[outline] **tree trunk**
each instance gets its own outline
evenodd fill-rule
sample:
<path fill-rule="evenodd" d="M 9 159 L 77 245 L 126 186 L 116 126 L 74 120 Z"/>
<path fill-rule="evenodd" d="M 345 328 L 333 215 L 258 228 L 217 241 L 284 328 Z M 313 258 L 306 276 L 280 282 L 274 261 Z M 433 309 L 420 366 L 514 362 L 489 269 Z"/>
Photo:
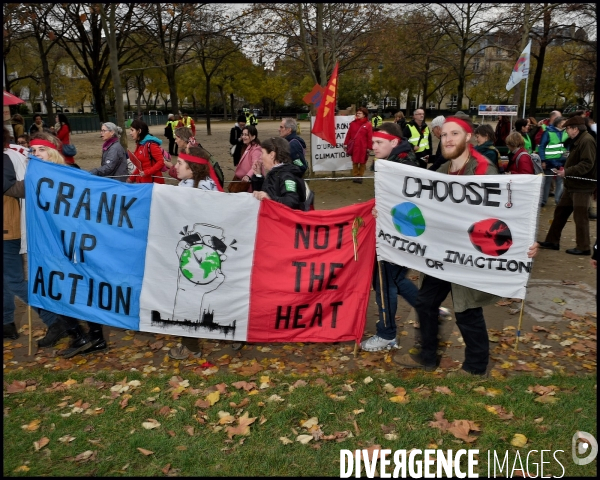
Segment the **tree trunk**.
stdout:
<path fill-rule="evenodd" d="M 316 3 L 316 17 L 317 41 L 318 63 L 320 81 L 320 85 L 324 87 L 327 85 L 327 74 L 324 63 L 324 55 L 323 32 L 323 8 L 324 8 L 322 3 Z"/>
<path fill-rule="evenodd" d="M 192 119 L 195 121 L 196 121 L 197 113 L 197 101 L 195 96 L 196 95 L 192 93 L 191 98 L 192 96 L 193 111 L 193 115 Z"/>
<path fill-rule="evenodd" d="M 237 115 L 235 111 L 234 104 L 234 95 L 232 92 L 230 95 L 230 105 L 232 117 L 232 119 L 235 123 L 237 120 Z"/>
<path fill-rule="evenodd" d="M 210 80 L 211 80 L 210 76 L 206 76 L 206 98 L 205 96 L 206 102 L 205 101 L 206 109 L 206 119 L 207 131 L 207 135 L 212 135 L 211 130 L 211 124 L 210 117 L 211 113 L 210 98 Z"/>
<path fill-rule="evenodd" d="M 52 88 L 51 74 L 49 69 L 47 57 L 44 51 L 42 46 L 40 45 L 41 60 L 42 64 L 44 83 L 45 101 L 47 112 L 47 125 L 54 125 L 54 120 Z"/>
<path fill-rule="evenodd" d="M 94 99 L 95 108 L 101 122 L 105 122 L 108 121 L 106 108 L 105 101 L 105 94 L 103 90 L 100 85 L 92 85 L 92 95 Z"/>
<path fill-rule="evenodd" d="M 115 12 L 117 5 L 111 5 L 109 17 L 107 17 L 103 4 L 99 4 L 101 15 L 103 28 L 109 44 L 109 62 L 111 73 L 115 94 L 115 105 L 117 125 L 125 131 L 125 126 L 124 109 L 122 88 L 118 62 L 118 53 L 116 37 Z M 120 139 L 121 144 L 127 151 L 128 145 L 126 135 L 122 135 Z"/>
<path fill-rule="evenodd" d="M 178 114 L 178 101 L 176 79 L 176 70 L 174 66 L 167 66 L 166 69 L 167 82 L 168 82 L 170 97 L 172 104 L 172 114 Z"/>

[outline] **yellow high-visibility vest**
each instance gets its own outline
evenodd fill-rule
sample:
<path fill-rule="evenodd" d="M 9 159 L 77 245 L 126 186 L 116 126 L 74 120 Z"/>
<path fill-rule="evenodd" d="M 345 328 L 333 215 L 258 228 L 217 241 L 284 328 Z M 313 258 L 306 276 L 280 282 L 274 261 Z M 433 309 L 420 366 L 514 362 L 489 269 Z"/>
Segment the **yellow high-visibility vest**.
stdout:
<path fill-rule="evenodd" d="M 414 125 L 407 124 L 411 135 L 407 142 L 411 143 L 414 146 L 418 146 L 418 149 L 414 152 L 418 153 L 423 151 L 429 148 L 429 127 L 427 126 L 423 132 L 423 136 L 422 139 L 420 133 Z"/>

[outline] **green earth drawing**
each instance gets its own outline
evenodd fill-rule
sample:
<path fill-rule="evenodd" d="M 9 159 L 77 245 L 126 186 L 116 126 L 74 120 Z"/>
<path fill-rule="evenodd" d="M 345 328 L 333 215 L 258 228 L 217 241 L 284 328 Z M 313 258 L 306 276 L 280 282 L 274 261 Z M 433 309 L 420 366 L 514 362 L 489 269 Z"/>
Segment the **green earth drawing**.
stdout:
<path fill-rule="evenodd" d="M 193 245 L 181 254 L 180 263 L 180 268 L 183 275 L 189 280 L 197 284 L 207 284 L 212 282 L 217 276 L 217 272 L 221 267 L 221 260 L 219 254 L 213 249 L 205 245 Z"/>

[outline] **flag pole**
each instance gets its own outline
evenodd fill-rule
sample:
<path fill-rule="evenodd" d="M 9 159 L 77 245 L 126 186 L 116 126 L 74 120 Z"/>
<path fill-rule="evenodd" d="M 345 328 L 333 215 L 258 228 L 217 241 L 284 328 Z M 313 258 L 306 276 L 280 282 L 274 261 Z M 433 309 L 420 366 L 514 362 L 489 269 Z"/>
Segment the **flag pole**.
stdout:
<path fill-rule="evenodd" d="M 527 90 L 528 82 L 528 77 L 527 75 L 526 80 L 525 88 L 524 99 L 523 114 L 523 118 L 527 118 L 525 117 L 526 101 Z"/>

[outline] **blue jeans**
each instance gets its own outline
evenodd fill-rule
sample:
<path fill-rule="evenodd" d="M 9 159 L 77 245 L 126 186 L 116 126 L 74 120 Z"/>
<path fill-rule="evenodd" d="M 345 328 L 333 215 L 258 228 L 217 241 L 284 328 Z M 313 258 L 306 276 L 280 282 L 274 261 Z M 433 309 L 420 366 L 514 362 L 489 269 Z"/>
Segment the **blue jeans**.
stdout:
<path fill-rule="evenodd" d="M 553 178 L 555 181 L 555 190 L 554 194 L 555 202 L 558 206 L 563 190 L 563 178 L 555 175 L 550 169 L 544 169 L 544 175 L 549 175 L 544 177 L 543 191 L 542 194 L 541 204 L 544 205 L 547 203 L 549 196 L 551 185 Z"/>
<path fill-rule="evenodd" d="M 379 308 L 379 319 L 376 325 L 376 332 L 378 336 L 384 339 L 389 340 L 395 339 L 397 330 L 395 319 L 398 301 L 398 295 L 402 296 L 411 307 L 414 307 L 417 299 L 418 289 L 406 276 L 408 269 L 385 261 L 380 262 L 384 288 L 383 287 L 384 306 L 382 309 L 379 279 L 379 267 L 376 262 L 374 270 L 373 281 L 373 285 L 376 295 L 376 302 Z"/>
<path fill-rule="evenodd" d="M 24 278 L 23 258 L 19 252 L 21 243 L 20 239 L 3 241 L 3 324 L 14 323 L 14 316 L 15 308 L 14 296 L 19 297 L 24 303 L 28 304 L 28 285 Z M 56 314 L 45 310 L 34 307 L 43 322 L 48 327 L 59 319 Z"/>

